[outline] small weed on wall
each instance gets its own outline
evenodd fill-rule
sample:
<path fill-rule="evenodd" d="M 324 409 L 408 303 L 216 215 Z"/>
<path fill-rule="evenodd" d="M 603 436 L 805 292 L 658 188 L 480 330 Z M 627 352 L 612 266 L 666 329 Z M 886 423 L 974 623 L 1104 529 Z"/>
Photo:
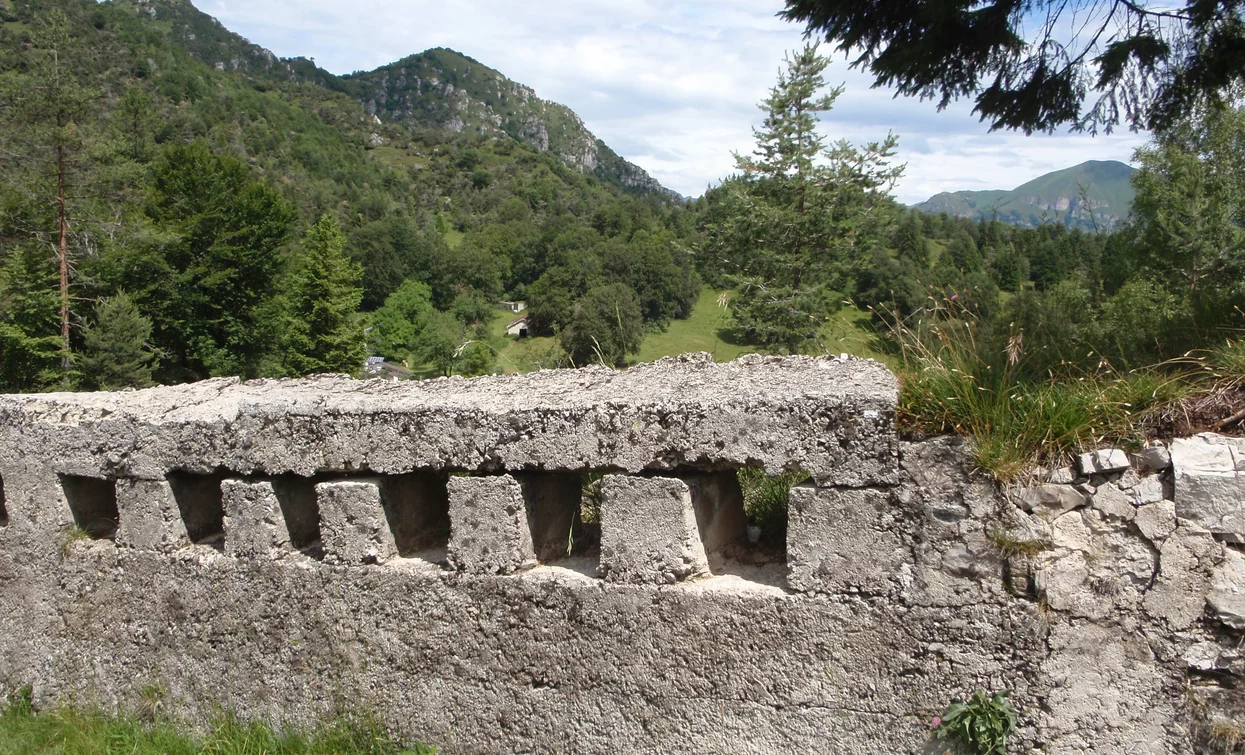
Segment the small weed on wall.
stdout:
<path fill-rule="evenodd" d="M 935 721 L 936 726 L 935 737 L 954 746 L 956 751 L 965 755 L 1003 755 L 1006 751 L 1006 744 L 1016 727 L 1017 717 L 1008 699 L 1009 692 L 1005 691 L 989 697 L 979 689 L 968 702 L 956 700 Z"/>

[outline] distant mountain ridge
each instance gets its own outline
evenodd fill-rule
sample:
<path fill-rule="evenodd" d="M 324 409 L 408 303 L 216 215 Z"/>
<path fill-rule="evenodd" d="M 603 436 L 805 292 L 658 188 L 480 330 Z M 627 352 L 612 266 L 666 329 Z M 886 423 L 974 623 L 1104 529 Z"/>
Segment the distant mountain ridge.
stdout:
<path fill-rule="evenodd" d="M 116 5 L 130 5 L 165 35 L 203 63 L 222 71 L 233 71 L 262 80 L 309 82 L 350 96 L 382 124 L 395 124 L 407 129 L 437 129 L 455 133 L 472 132 L 483 135 L 506 136 L 557 156 L 571 168 L 631 191 L 654 193 L 681 201 L 683 196 L 666 188 L 639 166 L 627 161 L 589 131 L 579 116 L 566 106 L 538 98 L 533 90 L 457 51 L 436 47 L 373 70 L 338 76 L 319 68 L 309 57 L 281 58 L 224 27 L 219 21 L 194 7 L 190 0 L 112 0 Z M 386 139 L 378 132 L 373 139 L 378 146 Z"/>
<path fill-rule="evenodd" d="M 1130 180 L 1136 169 L 1119 161 L 1088 161 L 1079 165 L 1043 175 L 1012 190 L 961 191 L 940 193 L 923 202 L 911 206 L 915 209 L 932 214 L 946 213 L 953 216 L 980 219 L 996 218 L 1005 223 L 1033 228 L 1045 223 L 1060 222 L 1076 229 L 1111 231 L 1127 218 L 1135 193 Z"/>

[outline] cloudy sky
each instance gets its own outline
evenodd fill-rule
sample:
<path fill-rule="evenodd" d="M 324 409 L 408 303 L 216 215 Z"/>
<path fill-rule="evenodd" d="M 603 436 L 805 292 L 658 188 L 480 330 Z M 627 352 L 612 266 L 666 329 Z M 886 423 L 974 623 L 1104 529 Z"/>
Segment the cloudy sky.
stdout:
<path fill-rule="evenodd" d="M 785 52 L 803 46 L 802 28 L 775 18 L 783 0 L 451 0 L 351 0 L 195 0 L 196 5 L 232 30 L 284 57 L 307 56 L 332 73 L 369 70 L 431 47 L 448 47 L 466 54 L 576 111 L 598 137 L 674 190 L 695 197 L 733 170 L 732 152 L 752 149 L 751 128 L 761 120 L 756 105 L 774 82 Z M 934 103 L 894 97 L 891 91 L 871 88 L 871 77 L 849 68 L 840 54 L 826 74 L 829 84 L 846 84 L 846 91 L 822 125 L 829 139 L 845 138 L 858 143 L 879 140 L 892 130 L 900 137 L 898 159 L 908 166 L 895 194 L 902 202 L 917 202 L 943 190 L 1012 188 L 1041 174 L 1091 159 L 1128 160 L 1146 136 L 1122 130 L 1108 137 L 1064 134 L 1028 137 L 1012 132 L 991 132 L 972 115 L 970 103 L 958 103 L 939 113 Z"/>

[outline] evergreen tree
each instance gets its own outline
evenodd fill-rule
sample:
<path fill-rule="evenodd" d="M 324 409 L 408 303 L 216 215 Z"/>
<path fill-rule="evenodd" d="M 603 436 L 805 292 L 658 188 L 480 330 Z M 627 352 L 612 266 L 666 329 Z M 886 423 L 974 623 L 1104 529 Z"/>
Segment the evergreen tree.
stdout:
<path fill-rule="evenodd" d="M 58 255 L 59 281 L 59 315 L 61 339 L 61 368 L 67 371 L 70 364 L 71 281 L 74 265 L 70 244 L 74 205 L 80 197 L 85 167 L 80 157 L 85 147 L 84 125 L 97 94 L 79 85 L 67 61 L 67 51 L 70 47 L 69 22 L 62 9 L 53 8 L 43 16 L 34 34 L 35 52 L 29 56 L 26 74 L 8 80 L 0 90 L 0 103 L 11 111 L 14 128 L 6 129 L 0 149 L 0 169 L 13 175 L 6 162 L 16 163 L 29 170 L 38 203 L 45 208 L 50 227 L 36 229 L 37 237 L 51 236 Z"/>
<path fill-rule="evenodd" d="M 214 154 L 202 140 L 169 148 L 157 164 L 147 213 L 165 235 L 159 240 L 168 283 L 149 292 L 156 301 L 140 302 L 152 316 L 160 346 L 170 357 L 167 377 L 177 380 L 196 379 L 212 375 L 257 376 L 262 355 L 273 346 L 275 323 L 262 315 L 269 310 L 281 264 L 279 250 L 291 234 L 294 212 L 271 188 L 252 179 L 244 163 L 233 157 Z"/>
<path fill-rule="evenodd" d="M 93 321 L 83 326 L 83 344 L 76 361 L 83 386 L 89 389 L 114 390 L 129 387 L 141 388 L 152 384 L 153 362 L 156 356 L 149 345 L 152 328 L 152 322 L 141 315 L 131 299 L 122 291 L 115 295 L 101 300 L 96 304 Z"/>
<path fill-rule="evenodd" d="M 855 273 L 869 261 L 873 248 L 879 245 L 890 206 L 884 195 L 902 169 L 887 166 L 897 141 L 892 136 L 859 150 L 842 141 L 827 149 L 816 129 L 819 114 L 830 110 L 841 89 L 818 95 L 825 87 L 823 72 L 829 62 L 811 45 L 786 61 L 787 67 L 760 108 L 767 113 L 761 128 L 753 131 L 758 145 L 751 156 L 735 155 L 741 178 L 727 183 L 720 222 L 710 228 L 711 245 L 734 265 L 736 272 L 729 278 L 740 289 L 732 309 L 735 327 L 750 342 L 796 350 L 815 338 L 818 328 L 846 292 L 853 289 Z"/>
<path fill-rule="evenodd" d="M 899 228 L 895 244 L 897 257 L 901 260 L 909 261 L 919 270 L 927 270 L 929 263 L 929 253 L 928 244 L 923 234 L 921 221 L 915 212 L 909 212 Z"/>
<path fill-rule="evenodd" d="M 297 374 L 332 372 L 354 374 L 361 368 L 365 354 L 364 336 L 357 314 L 363 291 L 358 282 L 362 274 L 361 268 L 350 261 L 345 252 L 346 239 L 339 224 L 327 214 L 307 231 L 302 240 L 302 254 L 294 269 L 288 295 L 287 328 L 285 358 L 287 368 Z"/>
<path fill-rule="evenodd" d="M 58 332 L 58 299 L 56 291 L 56 272 L 31 244 L 13 249 L 0 272 L 0 390 L 5 392 L 28 391 L 43 387 L 56 380 L 56 369 L 63 345 Z"/>

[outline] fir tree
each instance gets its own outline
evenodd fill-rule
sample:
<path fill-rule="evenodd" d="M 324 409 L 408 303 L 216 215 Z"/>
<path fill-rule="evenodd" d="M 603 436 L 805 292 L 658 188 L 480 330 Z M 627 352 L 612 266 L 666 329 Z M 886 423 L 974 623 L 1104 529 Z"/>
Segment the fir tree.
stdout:
<path fill-rule="evenodd" d="M 331 372 L 356 373 L 361 368 L 365 354 L 364 338 L 357 311 L 362 298 L 361 267 L 350 261 L 345 252 L 346 239 L 338 223 L 326 214 L 307 231 L 302 240 L 302 255 L 293 271 L 288 297 L 289 302 L 285 357 L 287 368 L 297 374 Z"/>
<path fill-rule="evenodd" d="M 95 308 L 94 321 L 83 326 L 83 343 L 81 352 L 77 356 L 78 369 L 83 386 L 90 389 L 113 390 L 129 387 L 141 388 L 152 384 L 153 362 L 156 356 L 149 344 L 152 328 L 152 321 L 142 316 L 130 298 L 122 291 L 111 297 L 100 299 Z"/>
<path fill-rule="evenodd" d="M 14 249 L 0 270 L 0 391 L 22 391 L 45 386 L 56 379 L 56 366 L 62 353 L 62 343 L 58 331 L 58 299 L 55 286 L 56 274 L 46 259 L 28 244 Z"/>
<path fill-rule="evenodd" d="M 754 130 L 757 144 L 752 156 L 735 155 L 742 177 L 728 183 L 721 220 L 711 228 L 711 242 L 737 269 L 730 279 L 740 290 L 732 310 L 735 327 L 749 342 L 795 350 L 814 339 L 822 322 L 854 284 L 855 273 L 869 262 L 873 248 L 879 245 L 889 210 L 885 194 L 902 170 L 887 165 L 897 143 L 893 135 L 859 150 L 842 140 L 828 148 L 816 130 L 819 114 L 830 110 L 841 89 L 818 95 L 825 87 L 823 72 L 829 62 L 812 45 L 787 60 L 787 67 L 760 108 L 766 112 L 762 128 Z"/>

